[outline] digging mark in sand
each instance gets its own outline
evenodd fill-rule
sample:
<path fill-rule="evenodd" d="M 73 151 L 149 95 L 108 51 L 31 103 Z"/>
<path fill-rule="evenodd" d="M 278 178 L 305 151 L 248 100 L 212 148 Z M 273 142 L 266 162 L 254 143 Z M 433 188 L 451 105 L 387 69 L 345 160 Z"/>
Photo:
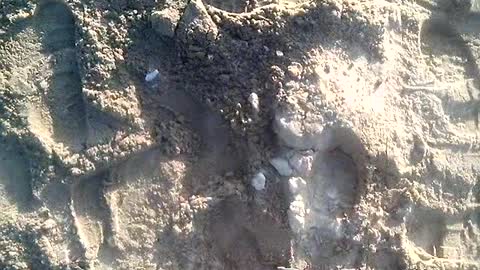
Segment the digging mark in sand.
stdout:
<path fill-rule="evenodd" d="M 159 149 L 153 149 L 136 155 L 116 166 L 109 168 L 105 171 L 93 176 L 79 179 L 72 188 L 72 196 L 75 220 L 79 236 L 85 247 L 87 259 L 98 259 L 102 265 L 117 266 L 121 269 L 120 265 L 133 265 L 139 260 L 146 261 L 151 264 L 157 264 L 162 267 L 170 262 L 170 255 L 175 253 L 175 238 L 169 237 L 172 225 L 172 215 L 184 215 L 178 212 L 180 207 L 179 195 L 185 168 L 183 161 L 174 159 L 167 159 Z M 146 258 L 144 254 L 158 254 Z"/>
<path fill-rule="evenodd" d="M 303 177 L 293 177 L 289 179 L 289 187 L 292 195 L 289 213 L 289 221 L 293 232 L 297 234 L 295 238 L 299 240 L 294 249 L 299 254 L 306 253 L 312 266 L 333 267 L 339 265 L 347 267 L 358 267 L 362 257 L 362 250 L 360 244 L 353 238 L 357 233 L 354 225 L 349 223 L 349 219 L 354 213 L 354 207 L 361 199 L 365 191 L 364 179 L 367 175 L 366 165 L 368 161 L 367 153 L 363 143 L 350 127 L 333 127 L 325 130 L 314 139 L 317 143 L 312 166 L 312 170 Z"/>
<path fill-rule="evenodd" d="M 445 110 L 454 121 L 459 121 L 464 122 L 473 121 L 474 125 L 477 129 L 479 125 L 480 101 L 480 73 L 476 57 L 473 55 L 471 47 L 467 40 L 461 35 L 466 32 L 468 33 L 472 23 L 467 20 L 466 24 L 457 25 L 450 21 L 446 15 L 435 15 L 423 24 L 420 35 L 420 39 L 424 46 L 421 51 L 428 51 L 437 58 L 446 55 L 452 57 L 452 64 L 457 65 L 454 58 L 458 57 L 465 60 L 463 66 L 466 78 L 464 79 L 473 81 L 472 86 L 467 86 L 466 92 L 462 93 L 461 89 L 454 89 L 454 93 L 442 93 L 439 91 L 432 92 L 443 101 L 443 106 Z M 475 24 L 477 15 L 470 15 L 470 20 Z"/>
<path fill-rule="evenodd" d="M 10 205 L 15 205 L 20 210 L 25 210 L 28 208 L 33 197 L 31 185 L 31 177 L 29 171 L 29 165 L 27 160 L 22 156 L 22 152 L 15 147 L 16 141 L 12 142 L 0 140 L 0 204 L 1 212 L 6 216 L 8 216 L 8 209 Z"/>
<path fill-rule="evenodd" d="M 117 166 L 110 168 L 103 176 L 83 179 L 72 189 L 75 211 L 80 237 L 84 239 L 87 251 L 96 252 L 101 263 L 105 265 L 117 265 L 125 261 L 134 261 L 147 252 L 158 254 L 149 261 L 158 265 L 168 264 L 169 253 L 179 257 L 178 261 L 188 261 L 185 254 L 177 252 L 175 243 L 179 238 L 171 227 L 170 215 L 178 215 L 178 193 L 186 191 L 180 186 L 190 179 L 199 179 L 203 184 L 209 177 L 225 171 L 223 160 L 228 159 L 223 149 L 229 141 L 228 133 L 220 116 L 215 116 L 203 107 L 181 92 L 161 95 L 157 104 L 169 105 L 168 112 L 159 111 L 174 116 L 179 114 L 188 119 L 186 125 L 191 125 L 191 129 L 199 135 L 204 143 L 200 156 L 200 161 L 194 164 L 186 163 L 177 158 L 167 156 L 159 149 L 155 148 L 136 155 Z M 244 247 L 241 251 L 247 253 L 258 248 L 255 238 L 260 238 L 258 245 L 265 249 L 264 253 L 270 263 L 286 260 L 289 247 L 288 229 L 277 229 L 272 231 L 273 221 L 266 217 L 250 230 L 256 235 L 250 237 L 254 242 L 240 240 Z M 101 188 L 101 197 L 105 198 L 106 215 L 99 217 L 98 211 L 102 211 L 99 200 L 93 198 Z M 103 239 L 99 239 L 98 222 L 103 222 Z M 240 226 L 235 229 L 239 237 L 246 231 Z M 248 212 L 242 211 L 237 215 L 246 215 L 242 219 L 247 220 Z M 234 259 L 234 264 L 239 263 L 241 257 Z M 282 245 L 274 241 L 283 240 Z M 257 263 L 257 269 L 264 269 Z M 99 177 L 105 180 L 102 185 Z M 220 222 L 229 222 L 228 218 Z M 218 152 L 215 147 L 222 147 Z M 201 161 L 208 158 L 209 162 Z M 160 117 L 164 120 L 170 117 Z"/>
<path fill-rule="evenodd" d="M 336 254 L 335 248 L 342 245 L 342 239 L 351 233 L 348 228 L 348 224 L 338 223 L 338 219 L 351 214 L 354 206 L 361 197 L 360 179 L 362 175 L 363 154 L 365 151 L 361 143 L 353 132 L 348 129 L 338 128 L 330 131 L 331 140 L 328 142 L 329 146 L 325 151 L 321 151 L 316 155 L 313 166 L 313 175 L 309 190 L 311 199 L 309 200 L 312 211 L 308 218 L 313 226 L 311 232 L 315 245 L 313 248 L 312 261 L 315 265 L 320 265 L 329 264 L 335 261 L 337 265 L 340 262 L 345 265 L 355 266 L 360 254 L 358 250 L 354 247 L 348 253 Z"/>
<path fill-rule="evenodd" d="M 253 205 L 249 205 L 247 202 L 233 197 L 229 197 L 221 201 L 213 209 L 209 210 L 208 238 L 212 240 L 214 253 L 224 266 L 224 269 L 250 269 L 255 270 L 272 269 L 277 269 L 277 266 L 288 265 L 288 259 L 290 256 L 290 242 L 289 229 L 285 228 L 266 213 L 263 213 Z"/>
<path fill-rule="evenodd" d="M 402 207 L 401 212 L 407 213 L 404 219 L 406 226 L 406 235 L 411 242 L 422 252 L 416 252 L 426 258 L 438 259 L 457 260 L 468 264 L 477 262 L 480 257 L 479 247 L 480 235 L 480 207 L 477 187 L 472 187 L 471 203 L 466 205 L 454 213 L 448 213 L 443 210 L 421 205 L 412 206 L 408 204 Z"/>
<path fill-rule="evenodd" d="M 157 69 L 160 74 L 159 82 L 154 85 L 144 83 L 144 73 L 138 76 L 137 88 L 143 90 L 138 92 L 141 97 L 143 110 L 155 125 L 160 126 L 170 122 L 175 122 L 187 130 L 191 130 L 199 138 L 201 146 L 198 150 L 198 160 L 191 171 L 195 171 L 195 179 L 191 179 L 198 184 L 204 183 L 213 175 L 222 175 L 230 171 L 236 171 L 243 163 L 244 155 L 241 149 L 233 149 L 232 143 L 239 138 L 233 138 L 230 126 L 219 113 L 214 111 L 192 94 L 196 85 L 184 77 L 198 76 L 194 74 L 183 74 L 179 76 L 177 68 L 175 44 L 168 40 L 162 40 L 152 29 L 132 34 L 133 43 L 127 55 L 126 62 L 130 61 L 140 57 L 146 53 L 151 56 L 146 60 L 145 69 Z M 162 144 L 162 138 L 158 138 L 159 143 Z M 155 134 L 160 136 L 164 134 Z"/>
<path fill-rule="evenodd" d="M 332 214 L 336 216 L 349 211 L 353 207 L 358 183 L 357 176 L 357 169 L 353 159 L 339 148 L 336 148 L 327 152 L 319 153 L 315 160 L 314 169 L 314 180 L 317 184 L 314 190 L 312 190 L 314 197 L 326 203 L 318 205 L 321 209 L 317 210 L 329 215 Z"/>
<path fill-rule="evenodd" d="M 453 122 L 471 123 L 474 128 L 478 129 L 479 124 L 480 96 L 480 74 L 477 57 L 470 37 L 480 35 L 479 13 L 465 10 L 461 21 L 451 14 L 452 9 L 440 11 L 424 23 L 420 33 L 420 39 L 422 43 L 422 52 L 427 52 L 453 69 L 461 67 L 464 73 L 461 79 L 471 83 L 464 86 L 456 84 L 451 93 L 446 93 L 447 89 L 425 88 L 421 90 L 434 95 L 442 100 L 444 109 Z M 480 238 L 479 206 L 474 205 L 453 215 L 441 211 L 420 206 L 414 207 L 407 219 L 407 236 L 415 245 L 434 257 L 451 260 L 460 260 L 464 262 L 477 262 L 480 257 L 477 244 Z M 457 187 L 461 181 L 452 175 L 447 175 L 441 187 L 456 195 L 463 194 Z M 446 150 L 438 145 L 431 146 L 444 151 L 446 156 L 450 155 L 450 151 L 459 151 L 465 153 L 471 150 L 452 143 Z M 472 168 L 476 167 L 472 163 Z M 475 187 L 473 191 L 475 197 Z"/>
<path fill-rule="evenodd" d="M 158 100 L 158 104 L 166 106 L 177 114 L 185 118 L 185 124 L 189 126 L 199 137 L 201 141 L 201 147 L 199 155 L 199 161 L 195 165 L 197 168 L 196 174 L 200 175 L 204 173 L 204 178 L 208 178 L 208 174 L 223 174 L 229 171 L 234 171 L 239 164 L 242 156 L 237 154 L 236 157 L 232 157 L 228 150 L 229 145 L 232 141 L 230 130 L 226 123 L 220 115 L 213 112 L 205 106 L 196 102 L 193 98 L 177 88 L 174 93 L 171 89 L 176 88 L 171 88 L 159 96 Z"/>
<path fill-rule="evenodd" d="M 407 237 L 418 247 L 435 258 L 455 260 L 460 260 L 467 263 L 472 262 L 476 262 L 480 257 L 480 253 L 478 249 L 478 245 L 480 238 L 480 207 L 474 207 L 468 211 L 462 212 L 455 215 L 449 215 L 438 210 L 417 206 L 407 216 Z"/>
<path fill-rule="evenodd" d="M 407 234 L 410 240 L 425 251 L 434 256 L 438 256 L 441 249 L 442 241 L 446 232 L 446 221 L 444 216 L 440 213 L 431 210 L 418 207 L 413 210 L 407 224 Z"/>
<path fill-rule="evenodd" d="M 472 205 L 465 208 L 465 211 L 453 216 L 451 216 L 444 214 L 443 217 L 445 220 L 445 229 L 441 239 L 441 244 L 440 249 L 437 253 L 437 256 L 442 258 L 462 260 L 466 261 L 477 262 L 480 260 L 480 196 L 479 181 L 472 189 Z"/>
<path fill-rule="evenodd" d="M 178 198 L 182 187 L 182 179 L 184 175 L 184 162 L 177 160 L 166 160 L 160 151 L 150 151 L 140 156 L 132 158 L 120 167 L 111 170 L 110 177 L 113 184 L 105 190 L 106 201 L 111 213 L 111 227 L 112 233 L 109 245 L 121 252 L 116 255 L 116 260 L 136 260 L 154 249 L 158 256 L 147 259 L 152 263 L 163 265 L 169 260 L 165 257 L 175 248 L 174 244 L 168 242 L 168 237 L 164 239 L 170 229 L 173 216 L 178 216 L 177 223 L 182 224 L 181 203 Z"/>
<path fill-rule="evenodd" d="M 43 33 L 42 42 L 44 53 L 50 56 L 52 60 L 53 72 L 49 82 L 49 88 L 44 97 L 44 101 L 52 117 L 53 135 L 57 140 L 76 151 L 82 150 L 86 142 L 87 132 L 85 115 L 85 107 L 83 99 L 81 80 L 78 68 L 75 44 L 75 21 L 72 13 L 66 4 L 62 2 L 53 0 L 45 0 L 40 2 L 35 13 L 35 22 L 39 30 Z"/>
<path fill-rule="evenodd" d="M 380 248 L 375 254 L 373 264 L 373 269 L 390 270 L 399 270 L 408 269 L 406 263 L 402 260 L 403 255 L 397 250 L 393 250 L 390 248 Z"/>
<path fill-rule="evenodd" d="M 104 244 L 107 227 L 106 223 L 109 219 L 109 215 L 106 206 L 103 191 L 104 179 L 109 176 L 105 173 L 100 173 L 100 174 L 90 177 L 78 179 L 71 187 L 73 210 L 73 214 L 75 225 L 77 229 L 77 233 L 85 249 L 85 257 L 88 259 L 92 259 L 97 258 L 100 248 Z"/>
<path fill-rule="evenodd" d="M 52 255 L 60 261 L 85 262 L 85 251 L 75 231 L 73 214 L 71 210 L 72 197 L 69 184 L 57 182 L 47 183 L 42 191 L 40 197 L 44 205 L 49 211 L 49 218 L 55 221 L 55 238 L 50 238 L 49 248 L 48 248 Z"/>
<path fill-rule="evenodd" d="M 351 212 L 351 208 L 357 203 L 359 196 L 358 191 L 361 191 L 361 179 L 365 173 L 363 166 L 366 161 L 366 151 L 361 141 L 350 128 L 338 127 L 326 131 L 324 136 L 329 138 L 324 141 L 327 146 L 318 152 L 314 161 L 313 172 L 314 182 L 321 186 L 316 187 L 327 201 L 331 199 L 332 207 L 325 212 L 335 216 Z M 319 195 L 318 191 L 315 196 Z"/>

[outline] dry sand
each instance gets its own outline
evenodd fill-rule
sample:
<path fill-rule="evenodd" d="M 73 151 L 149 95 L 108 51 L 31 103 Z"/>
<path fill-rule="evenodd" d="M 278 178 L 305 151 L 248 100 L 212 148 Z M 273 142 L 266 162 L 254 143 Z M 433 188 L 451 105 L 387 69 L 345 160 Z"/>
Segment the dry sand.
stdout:
<path fill-rule="evenodd" d="M 480 3 L 467 0 L 346 1 L 270 0 L 141 0 L 137 1 L 39 0 L 0 0 L 0 269 L 312 269 L 480 269 L 480 145 L 479 139 L 480 81 Z"/>

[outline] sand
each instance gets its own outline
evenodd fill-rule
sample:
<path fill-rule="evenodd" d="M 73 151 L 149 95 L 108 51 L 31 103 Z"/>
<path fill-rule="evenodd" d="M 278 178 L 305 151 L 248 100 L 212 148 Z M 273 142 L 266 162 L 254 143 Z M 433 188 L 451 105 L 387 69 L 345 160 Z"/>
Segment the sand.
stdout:
<path fill-rule="evenodd" d="M 480 76 L 480 3 L 464 0 L 371 1 L 247 0 L 179 0 L 103 1 L 72 0 L 0 1 L 0 241 L 0 269 L 386 269 L 480 269 L 480 148 L 479 144 Z"/>

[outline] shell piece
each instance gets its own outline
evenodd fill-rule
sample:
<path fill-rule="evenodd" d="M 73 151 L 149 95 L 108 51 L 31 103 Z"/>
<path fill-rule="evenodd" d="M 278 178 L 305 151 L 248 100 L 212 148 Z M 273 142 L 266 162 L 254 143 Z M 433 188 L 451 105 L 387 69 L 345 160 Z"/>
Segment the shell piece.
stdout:
<path fill-rule="evenodd" d="M 258 95 L 256 93 L 252 92 L 249 96 L 248 100 L 252 107 L 255 112 L 258 113 L 260 109 L 260 103 Z"/>
<path fill-rule="evenodd" d="M 159 76 L 159 72 L 156 68 L 155 70 L 146 74 L 145 79 L 146 82 L 150 82 L 157 78 Z"/>

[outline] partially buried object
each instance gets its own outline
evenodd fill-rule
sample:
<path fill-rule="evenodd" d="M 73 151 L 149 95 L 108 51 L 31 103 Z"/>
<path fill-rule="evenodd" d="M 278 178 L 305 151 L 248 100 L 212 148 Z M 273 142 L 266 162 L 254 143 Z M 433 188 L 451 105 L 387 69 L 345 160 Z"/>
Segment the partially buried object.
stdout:
<path fill-rule="evenodd" d="M 156 68 L 155 70 L 150 72 L 146 74 L 145 79 L 146 82 L 152 82 L 153 80 L 158 79 L 159 75 L 159 72 Z"/>

